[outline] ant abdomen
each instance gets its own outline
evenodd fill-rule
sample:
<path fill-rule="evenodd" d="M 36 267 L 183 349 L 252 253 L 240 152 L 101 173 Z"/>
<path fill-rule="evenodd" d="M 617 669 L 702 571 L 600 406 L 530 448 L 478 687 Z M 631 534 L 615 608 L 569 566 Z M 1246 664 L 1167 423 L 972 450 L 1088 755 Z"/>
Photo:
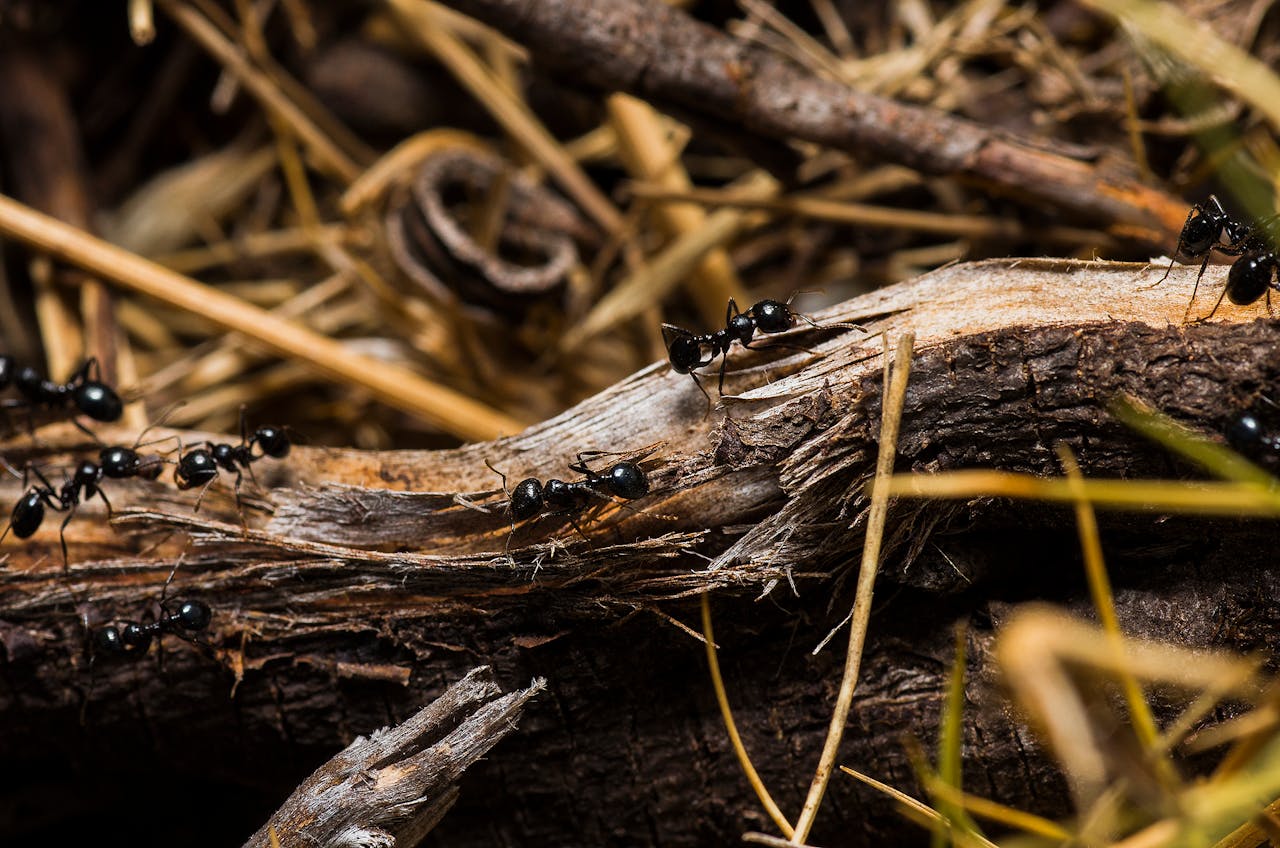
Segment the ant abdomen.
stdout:
<path fill-rule="evenodd" d="M 265 455 L 277 459 L 284 459 L 290 454 L 291 442 L 288 434 L 284 428 L 272 427 L 259 427 L 255 433 L 253 439 L 259 446 Z"/>
<path fill-rule="evenodd" d="M 542 511 L 543 497 L 543 486 L 537 478 L 528 478 L 521 481 L 513 490 L 510 497 L 512 515 L 516 521 L 522 521 L 533 517 Z"/>
<path fill-rule="evenodd" d="M 1272 284 L 1277 262 L 1276 257 L 1270 253 L 1250 253 L 1239 258 L 1230 268 L 1226 290 L 1227 297 L 1235 304 L 1240 305 L 1252 304 L 1264 295 Z"/>
<path fill-rule="evenodd" d="M 609 491 L 616 496 L 625 499 L 636 499 L 646 496 L 649 492 L 649 485 L 647 477 L 643 470 L 634 462 L 625 461 L 615 464 L 603 475 L 608 482 Z"/>
<path fill-rule="evenodd" d="M 44 495 L 40 490 L 32 488 L 25 493 L 14 506 L 11 516 L 10 529 L 17 538 L 26 539 L 34 535 L 43 522 L 45 515 Z"/>
<path fill-rule="evenodd" d="M 95 381 L 87 381 L 73 391 L 73 402 L 77 409 L 91 419 L 102 422 L 112 422 L 120 420 L 123 413 L 123 402 L 117 393 L 110 387 L 103 383 Z"/>

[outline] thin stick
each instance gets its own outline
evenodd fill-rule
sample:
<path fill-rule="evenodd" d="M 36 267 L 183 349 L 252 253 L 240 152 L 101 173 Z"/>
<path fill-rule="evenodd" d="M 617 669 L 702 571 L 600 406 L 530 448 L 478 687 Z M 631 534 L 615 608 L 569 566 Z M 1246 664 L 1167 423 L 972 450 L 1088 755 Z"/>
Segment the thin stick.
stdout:
<path fill-rule="evenodd" d="M 989 216 L 940 213 L 858 203 L 809 195 L 794 195 L 772 198 L 759 198 L 724 189 L 700 188 L 679 191 L 649 183 L 632 183 L 628 187 L 633 196 L 652 200 L 683 201 L 705 205 L 760 210 L 840 223 L 924 232 L 970 238 L 1026 238 L 1030 233 L 1022 222 Z M 1046 240 L 1074 244 L 1082 243 L 1109 244 L 1112 237 L 1100 231 L 1063 226 L 1036 229 L 1035 235 Z"/>
<path fill-rule="evenodd" d="M 389 406 L 416 414 L 448 432 L 466 440 L 485 440 L 524 429 L 521 422 L 447 387 L 427 381 L 407 369 L 373 360 L 351 352 L 344 345 L 145 259 L 0 195 L 0 232 L 122 286 L 200 316 L 225 329 L 239 332 L 277 354 L 302 361 L 329 378 L 364 389 Z"/>
<path fill-rule="evenodd" d="M 265 109 L 287 124 L 300 140 L 316 158 L 317 164 L 344 183 L 351 183 L 362 170 L 322 130 L 265 75 L 252 65 L 238 49 L 206 18 L 194 9 L 171 0 L 160 0 L 162 7 L 187 33 L 226 68 Z"/>
<path fill-rule="evenodd" d="M 661 116 L 646 103 L 624 94 L 614 94 L 607 99 L 606 104 L 624 165 L 633 175 L 674 191 L 688 191 L 693 184 L 679 158 L 679 149 L 669 142 Z M 697 304 L 704 323 L 715 327 L 730 298 L 745 301 L 745 290 L 724 247 L 715 247 L 703 257 L 688 276 L 685 287 Z M 707 212 L 698 205 L 679 203 L 661 203 L 655 209 L 655 218 L 669 236 L 676 237 L 698 231 L 705 223 Z M 661 296 L 655 292 L 652 303 L 657 303 Z"/>
<path fill-rule="evenodd" d="M 1124 644 L 1109 578 L 1104 561 L 1096 515 L 1083 490 L 1084 479 L 1074 454 L 1065 443 L 1058 443 L 1056 450 L 1070 488 L 1076 493 L 1075 510 L 1087 581 L 1095 610 L 1101 626 L 1119 656 L 1123 656 Z M 1120 675 L 1135 732 L 1144 750 L 1151 751 L 1157 746 L 1159 731 L 1141 688 L 1133 674 L 1126 670 Z"/>
<path fill-rule="evenodd" d="M 743 744 L 731 712 L 719 666 L 714 637 L 708 594 L 704 591 L 701 595 L 701 608 L 703 631 L 709 667 L 716 696 L 733 749 L 748 780 L 768 814 L 788 839 L 793 838 L 794 830 L 767 790 L 751 762 Z"/>
<path fill-rule="evenodd" d="M 1092 479 L 1083 481 L 1079 491 L 1095 507 L 1119 510 L 1206 515 L 1280 517 L 1280 496 L 1268 489 L 1248 483 L 1203 481 L 1121 480 Z M 891 494 L 896 497 L 960 498 L 1001 497 L 1073 504 L 1080 495 L 1066 480 L 1047 479 L 1030 474 L 980 470 L 968 470 L 935 474 L 907 474 L 894 476 L 891 481 Z"/>
<path fill-rule="evenodd" d="M 156 33 L 154 23 L 153 7 L 151 0 L 129 0 L 128 7 L 128 18 L 131 37 L 135 44 L 139 46 L 145 46 L 153 41 Z"/>
<path fill-rule="evenodd" d="M 906 391 L 915 336 L 913 332 L 907 332 L 898 341 L 892 366 L 887 361 L 884 370 L 884 395 L 878 457 L 867 522 L 867 529 L 852 615 L 849 645 L 840 689 L 818 766 L 797 825 L 793 841 L 802 843 L 806 840 L 813 825 L 834 766 L 846 724 L 859 674 L 861 658 L 872 605 L 875 578 L 877 573 L 889 498 L 889 482 L 892 474 L 902 410 Z"/>

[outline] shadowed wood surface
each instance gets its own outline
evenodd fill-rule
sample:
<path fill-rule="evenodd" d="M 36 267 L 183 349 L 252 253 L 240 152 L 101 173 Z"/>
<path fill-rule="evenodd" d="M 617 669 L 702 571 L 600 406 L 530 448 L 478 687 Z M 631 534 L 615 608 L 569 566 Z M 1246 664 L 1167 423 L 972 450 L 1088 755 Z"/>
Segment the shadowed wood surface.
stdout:
<path fill-rule="evenodd" d="M 723 407 L 710 412 L 690 379 L 656 364 L 560 416 L 511 438 L 448 451 L 375 453 L 302 446 L 283 461 L 261 460 L 244 484 L 246 529 L 241 527 L 225 474 L 193 514 L 194 495 L 168 483 L 107 482 L 117 519 L 109 526 L 99 503 L 83 507 L 67 527 L 72 569 L 62 572 L 55 513 L 31 543 L 6 538 L 0 584 L 0 640 L 7 654 L 0 686 L 0 757 L 26 766 L 28 806 L 67 789 L 66 764 L 81 775 L 112 767 L 147 785 L 166 769 L 191 770 L 263 793 L 272 809 L 313 766 L 368 727 L 396 722 L 481 661 L 509 688 L 545 675 L 549 697 L 530 703 L 519 732 L 463 780 L 460 801 L 438 830 L 449 844 L 689 844 L 728 840 L 766 825 L 728 751 L 697 642 L 678 626 L 696 622 L 694 593 L 712 589 L 727 683 L 748 747 L 783 809 L 797 809 L 820 745 L 842 658 L 834 650 L 808 655 L 847 612 L 866 482 L 877 451 L 883 332 L 915 331 L 917 352 L 904 410 L 898 470 L 991 467 L 1056 474 L 1053 443 L 1070 443 L 1088 475 L 1184 476 L 1189 470 L 1110 419 L 1104 407 L 1120 391 L 1211 432 L 1275 383 L 1278 328 L 1262 307 L 1223 307 L 1211 323 L 1180 323 L 1197 269 L 1180 267 L 1154 289 L 1163 266 L 1015 259 L 955 266 L 832 308 L 814 317 L 821 324 L 856 322 L 865 330 L 799 328 L 784 339 L 808 350 L 731 351 Z M 843 762 L 908 790 L 913 785 L 900 737 L 932 738 L 955 621 L 971 623 L 965 763 L 974 791 L 1048 814 L 1064 813 L 1050 767 L 1000 703 L 989 663 L 991 633 L 1009 603 L 1038 596 L 1082 606 L 1085 594 L 1068 510 L 981 500 L 943 505 L 900 503 L 891 509 L 888 559 Z M 1233 647 L 1276 647 L 1275 630 L 1246 599 L 1271 593 L 1262 523 L 1106 515 L 1102 528 L 1124 621 L 1137 633 Z M 510 526 L 491 463 L 515 480 L 563 475 L 578 450 L 646 451 L 652 494 L 625 506 L 603 502 L 580 519 L 585 541 L 560 517 Z M 154 616 L 161 583 L 182 556 L 168 598 L 201 597 L 215 610 L 207 649 L 167 638 L 164 655 L 89 662 L 84 626 Z M 836 779 L 812 841 L 821 845 L 852 829 L 872 840 L 904 829 L 867 790 Z M 9 462 L 52 458 L 86 437 L 65 426 L 41 430 L 38 450 L 20 433 L 3 448 Z M 1209 312 L 1226 272 L 1208 270 L 1194 315 Z M 105 441 L 132 443 L 136 432 L 102 431 Z M 113 790 L 99 787 L 87 803 L 110 805 Z"/>

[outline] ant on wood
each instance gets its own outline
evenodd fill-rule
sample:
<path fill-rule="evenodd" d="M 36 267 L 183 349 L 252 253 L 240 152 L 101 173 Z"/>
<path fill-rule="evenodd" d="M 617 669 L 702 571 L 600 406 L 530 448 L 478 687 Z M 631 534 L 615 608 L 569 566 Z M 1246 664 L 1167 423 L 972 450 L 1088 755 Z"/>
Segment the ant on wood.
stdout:
<path fill-rule="evenodd" d="M 689 374 L 710 403 L 710 396 L 702 385 L 695 371 L 712 363 L 718 355 L 723 357 L 719 371 L 719 392 L 723 394 L 723 383 L 726 371 L 728 351 L 735 340 L 749 350 L 761 349 L 751 346 L 756 331 L 769 334 L 782 333 L 794 327 L 799 320 L 815 328 L 821 328 L 816 322 L 790 308 L 791 299 L 784 303 L 769 299 L 761 300 L 744 312 L 740 310 L 734 299 L 730 298 L 726 308 L 725 327 L 709 334 L 696 334 L 672 324 L 662 324 L 664 335 L 675 335 L 668 343 L 669 360 L 673 371 L 680 374 Z"/>
<path fill-rule="evenodd" d="M 627 500 L 634 500 L 646 496 L 650 490 L 649 479 L 639 463 L 653 451 L 644 453 L 632 459 L 616 462 L 601 474 L 588 467 L 587 460 L 608 454 L 602 451 L 587 451 L 577 454 L 577 461 L 568 465 L 571 471 L 583 475 L 583 480 L 565 481 L 555 478 L 543 482 L 533 477 L 521 480 L 513 489 L 507 489 L 507 476 L 486 460 L 486 465 L 501 477 L 503 491 L 507 495 L 513 536 L 516 523 L 542 515 L 558 515 L 566 517 L 581 537 L 587 538 L 574 518 L 575 514 L 582 512 L 601 501 L 615 497 Z"/>
<path fill-rule="evenodd" d="M 222 470 L 236 474 L 234 489 L 237 507 L 240 508 L 240 493 L 244 472 L 248 472 L 256 484 L 251 464 L 264 457 L 282 459 L 288 456 L 292 443 L 287 428 L 271 426 L 258 427 L 250 436 L 243 406 L 240 417 L 241 442 L 237 445 L 207 442 L 180 455 L 174 474 L 175 484 L 182 490 L 204 485 L 194 508 L 198 510 L 205 493 Z M 262 452 L 254 453 L 255 446 Z"/>
<path fill-rule="evenodd" d="M 201 644 L 193 636 L 207 629 L 211 621 L 212 611 L 208 605 L 198 600 L 177 601 L 177 610 L 170 612 L 162 599 L 160 617 L 148 623 L 129 621 L 122 622 L 121 626 L 109 625 L 98 628 L 93 635 L 93 644 L 96 652 L 106 655 L 121 655 L 146 652 L 154 639 L 167 633 L 176 635 L 195 644 Z"/>
<path fill-rule="evenodd" d="M 1211 318 L 1226 297 L 1238 305 L 1252 304 L 1265 295 L 1270 310 L 1270 288 L 1276 287 L 1272 281 L 1280 262 L 1274 252 L 1276 230 L 1280 217 L 1271 217 L 1251 227 L 1235 219 L 1227 213 L 1216 196 L 1211 195 L 1204 204 L 1195 204 L 1190 211 L 1181 231 L 1174 255 L 1165 273 L 1155 285 L 1162 283 L 1168 276 L 1178 256 L 1203 259 L 1187 310 L 1188 316 L 1198 292 L 1198 287 L 1213 252 L 1240 257 L 1231 267 L 1226 285 L 1212 311 L 1202 321 Z"/>
<path fill-rule="evenodd" d="M 168 633 L 201 647 L 209 647 L 194 637 L 208 628 L 212 618 L 212 610 L 203 601 L 187 599 L 174 602 L 175 610 L 166 599 L 167 593 L 180 564 L 180 560 L 174 566 L 164 584 L 158 605 L 161 614 L 150 622 L 124 621 L 117 624 L 102 626 L 93 631 L 92 640 L 94 655 L 116 656 L 145 653 L 153 641 Z"/>
<path fill-rule="evenodd" d="M 1260 222 L 1250 230 L 1241 245 L 1241 255 L 1230 268 L 1226 285 L 1213 309 L 1203 320 L 1207 320 L 1213 316 L 1225 297 L 1237 305 L 1246 305 L 1254 303 L 1265 295 L 1268 312 L 1271 312 L 1270 290 L 1280 289 L 1275 280 L 1280 261 L 1276 253 L 1277 235 L 1280 235 L 1280 216 L 1273 216 Z"/>
<path fill-rule="evenodd" d="M 119 420 L 124 412 L 121 398 L 112 387 L 101 381 L 98 360 L 92 357 L 86 360 L 65 383 L 57 383 L 45 377 L 30 365 L 17 370 L 15 360 L 8 356 L 0 356 L 0 391 L 13 382 L 29 408 L 42 408 L 52 411 L 73 411 L 100 422 L 113 422 Z M 18 401 L 8 403 L 9 409 L 22 402 Z"/>
<path fill-rule="evenodd" d="M 81 503 L 98 496 L 106 506 L 109 519 L 113 507 L 100 486 L 103 478 L 116 479 L 136 478 L 156 480 L 164 468 L 164 461 L 157 455 L 142 455 L 135 447 L 109 446 L 101 449 L 98 462 L 83 460 L 77 464 L 73 473 L 56 490 L 40 470 L 28 464 L 26 473 L 21 474 L 4 462 L 10 473 L 23 478 L 24 486 L 28 481 L 28 474 L 34 474 L 40 483 L 30 487 L 14 506 L 9 524 L 0 536 L 0 542 L 11 530 L 18 539 L 27 539 L 36 533 L 44 521 L 46 508 L 67 513 L 60 527 L 60 543 L 65 567 L 69 557 L 64 531 Z"/>

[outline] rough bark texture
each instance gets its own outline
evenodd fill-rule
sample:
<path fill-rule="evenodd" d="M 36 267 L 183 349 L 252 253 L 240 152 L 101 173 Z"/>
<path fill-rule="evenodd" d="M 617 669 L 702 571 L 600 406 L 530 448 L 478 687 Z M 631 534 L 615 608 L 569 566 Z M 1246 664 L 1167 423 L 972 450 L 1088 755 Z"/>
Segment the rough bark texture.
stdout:
<path fill-rule="evenodd" d="M 346 848 L 409 848 L 419 843 L 457 799 L 457 778 L 514 728 L 526 702 L 544 687 L 540 679 L 527 689 L 503 695 L 487 667 L 479 667 L 448 688 L 443 695 L 394 728 L 381 729 L 366 737 L 362 736 L 308 777 L 272 818 L 245 843 L 245 848 L 259 848 L 325 845 Z"/>
<path fill-rule="evenodd" d="M 799 330 L 788 339 L 810 350 L 731 351 L 724 406 L 709 415 L 691 380 L 657 364 L 559 417 L 512 438 L 450 451 L 365 453 L 312 447 L 255 466 L 262 492 L 245 481 L 247 531 L 242 531 L 225 481 L 212 489 L 199 513 L 167 482 L 112 485 L 115 526 L 92 504 L 68 525 L 72 571 L 62 574 L 54 519 L 29 543 L 6 540 L 7 566 L 0 574 L 0 710 L 1 797 L 17 797 L 27 815 L 0 814 L 4 835 L 51 834 L 29 810 L 65 814 L 66 798 L 81 798 L 96 822 L 144 801 L 180 818 L 222 798 L 227 841 L 240 841 L 319 763 L 368 727 L 396 723 L 479 662 L 492 665 L 504 688 L 546 676 L 548 696 L 530 703 L 518 733 L 463 779 L 459 802 L 436 831 L 450 845 L 685 845 L 734 841 L 744 829 L 769 829 L 728 750 L 698 643 L 673 623 L 696 624 L 696 592 L 711 588 L 727 684 L 748 747 L 783 809 L 797 811 L 820 747 L 842 662 L 838 649 L 808 653 L 848 612 L 851 568 L 859 557 L 864 486 L 876 453 L 881 373 L 879 332 L 916 331 L 918 342 L 899 448 L 900 471 L 987 467 L 1055 473 L 1054 441 L 1071 443 L 1089 475 L 1186 475 L 1189 470 L 1108 418 L 1106 401 L 1125 391 L 1186 422 L 1213 430 L 1275 382 L 1280 328 L 1259 307 L 1223 307 L 1214 323 L 1180 324 L 1196 269 L 1182 267 L 1153 289 L 1163 269 L 1119 263 L 1018 260 L 961 265 L 842 304 L 815 317 L 822 324 L 857 321 L 868 330 Z M 965 761 L 969 789 L 1046 814 L 1064 814 L 1062 782 L 1000 698 L 989 648 L 1007 605 L 1034 597 L 1087 606 L 1070 513 L 1060 508 L 981 501 L 936 505 L 901 502 L 890 511 L 891 539 L 863 675 L 841 761 L 908 790 L 914 788 L 901 737 L 933 738 L 955 621 L 971 624 Z M 1276 649 L 1278 633 L 1266 602 L 1280 587 L 1264 552 L 1271 534 L 1263 523 L 1109 515 L 1102 528 L 1123 622 L 1134 632 L 1193 644 Z M 579 521 L 590 543 L 553 517 L 510 529 L 487 459 L 511 477 L 562 475 L 577 450 L 638 451 L 657 444 L 647 461 L 654 493 L 625 510 L 605 504 Z M 88 662 L 83 624 L 146 617 L 174 560 L 186 552 L 168 597 L 201 597 L 215 609 L 210 652 L 168 638 L 164 656 Z M 820 816 L 813 844 L 862 844 L 910 832 L 871 791 L 837 777 Z M 42 454 L 84 439 L 66 429 L 42 431 Z M 12 462 L 32 455 L 24 436 L 2 449 Z M 1216 297 L 1225 270 L 1212 268 L 1202 289 Z M 213 827 L 195 844 L 215 844 Z"/>

